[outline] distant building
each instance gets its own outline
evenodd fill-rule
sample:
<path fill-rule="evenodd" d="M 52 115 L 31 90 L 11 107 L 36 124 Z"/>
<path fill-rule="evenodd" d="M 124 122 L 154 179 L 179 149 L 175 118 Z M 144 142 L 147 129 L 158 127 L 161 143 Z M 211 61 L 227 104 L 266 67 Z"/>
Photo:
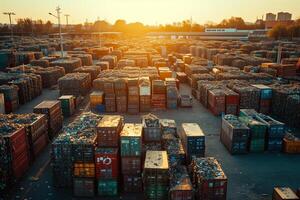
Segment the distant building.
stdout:
<path fill-rule="evenodd" d="M 292 19 L 292 14 L 287 12 L 279 12 L 277 15 L 277 21 L 288 21 Z"/>
<path fill-rule="evenodd" d="M 271 29 L 278 24 L 281 24 L 287 26 L 292 24 L 293 22 L 292 18 L 292 14 L 287 12 L 278 12 L 277 17 L 276 19 L 276 15 L 272 13 L 268 13 L 266 14 L 265 29 Z"/>
<path fill-rule="evenodd" d="M 276 19 L 276 14 L 271 13 L 267 13 L 266 16 L 266 21 L 275 21 Z"/>

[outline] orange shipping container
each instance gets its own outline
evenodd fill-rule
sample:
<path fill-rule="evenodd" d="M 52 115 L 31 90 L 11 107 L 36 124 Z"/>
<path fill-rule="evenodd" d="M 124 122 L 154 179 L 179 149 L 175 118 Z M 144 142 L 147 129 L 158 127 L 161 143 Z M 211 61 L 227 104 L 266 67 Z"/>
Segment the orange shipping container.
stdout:
<path fill-rule="evenodd" d="M 289 140 L 286 138 L 284 138 L 283 141 L 283 150 L 285 153 L 296 154 L 300 154 L 300 139 L 296 140 Z"/>
<path fill-rule="evenodd" d="M 77 177 L 95 177 L 95 164 L 93 163 L 74 163 L 74 176 Z"/>

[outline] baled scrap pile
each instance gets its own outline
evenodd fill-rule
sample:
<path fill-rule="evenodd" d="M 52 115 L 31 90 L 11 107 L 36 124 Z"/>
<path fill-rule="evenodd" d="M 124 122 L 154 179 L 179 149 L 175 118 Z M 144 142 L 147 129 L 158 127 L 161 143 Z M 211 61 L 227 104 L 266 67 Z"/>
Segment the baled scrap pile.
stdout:
<path fill-rule="evenodd" d="M 22 105 L 23 104 L 40 95 L 42 91 L 42 80 L 40 76 L 35 74 L 29 73 L 28 74 L 20 73 L 20 71 L 16 71 L 16 73 L 1 73 L 0 76 L 0 82 L 4 84 L 10 84 L 18 86 L 19 90 L 18 91 L 19 101 Z M 15 67 L 14 70 L 16 70 Z"/>
<path fill-rule="evenodd" d="M 65 71 L 63 67 L 56 66 L 54 67 L 49 67 L 31 66 L 21 65 L 10 69 L 11 72 L 22 72 L 36 74 L 41 76 L 42 82 L 43 87 L 46 88 L 50 87 L 56 84 L 57 84 L 57 80 L 61 77 L 65 75 Z"/>
<path fill-rule="evenodd" d="M 153 80 L 152 83 L 152 92 L 151 107 L 155 109 L 165 109 L 166 107 L 166 89 L 165 82 L 161 80 Z"/>
<path fill-rule="evenodd" d="M 105 61 L 99 61 L 95 63 L 95 65 L 100 67 L 101 71 L 108 70 L 109 70 L 109 62 Z"/>
<path fill-rule="evenodd" d="M 82 95 L 83 96 L 87 94 L 91 87 L 91 78 L 89 73 L 69 73 L 71 74 L 67 74 L 59 79 L 58 82 L 59 87 L 60 91 L 60 95 L 73 95 L 78 96 Z"/>
<path fill-rule="evenodd" d="M 70 124 L 64 128 L 63 133 L 58 136 L 52 143 L 52 157 L 51 155 L 53 175 L 54 185 L 58 187 L 72 187 L 73 168 L 73 164 L 77 162 L 94 162 L 94 146 L 96 142 L 97 134 L 96 130 L 96 126 L 101 119 L 102 116 L 91 113 L 84 113 L 78 117 Z"/>
<path fill-rule="evenodd" d="M 38 60 L 32 60 L 30 63 L 31 66 L 36 66 L 45 67 L 49 67 L 50 66 L 50 62 L 48 60 L 44 59 L 40 59 Z"/>
<path fill-rule="evenodd" d="M 108 112 L 115 112 L 116 110 L 116 101 L 115 88 L 115 84 L 114 86 L 115 79 L 111 78 L 109 79 L 107 79 L 107 81 L 103 83 L 104 94 L 105 100 L 105 111 Z"/>
<path fill-rule="evenodd" d="M 177 197 L 184 197 L 184 199 L 193 199 L 194 197 L 194 193 L 193 186 L 186 167 L 184 165 L 180 165 L 170 169 L 170 189 L 169 193 L 170 199 L 175 200 L 179 198 Z"/>
<path fill-rule="evenodd" d="M 229 80 L 233 79 L 242 80 L 250 80 L 248 79 L 252 78 L 251 74 L 243 72 L 244 71 L 232 71 L 228 72 L 223 72 L 215 74 L 216 81 L 217 80 Z"/>
<path fill-rule="evenodd" d="M 259 110 L 260 94 L 260 90 L 254 87 L 247 84 L 241 84 L 241 81 L 239 85 L 239 83 L 235 84 L 229 86 L 232 90 L 238 93 L 240 97 L 240 109 L 252 109 Z"/>
<path fill-rule="evenodd" d="M 217 66 L 213 67 L 221 71 L 222 72 L 227 72 L 236 71 L 240 71 L 240 69 L 236 67 L 226 66 L 219 65 Z"/>
<path fill-rule="evenodd" d="M 130 78 L 127 80 L 128 90 L 128 113 L 133 114 L 135 114 L 139 112 L 139 107 L 140 109 L 139 102 L 139 79 L 137 78 Z"/>
<path fill-rule="evenodd" d="M 192 65 L 186 65 L 185 68 L 185 72 L 189 78 L 190 77 L 191 77 L 192 74 L 199 74 L 208 73 L 208 71 L 205 67 L 198 65 L 190 64 Z"/>
<path fill-rule="evenodd" d="M 92 48 L 91 50 L 93 58 L 96 59 L 102 58 L 104 56 L 109 54 L 110 53 L 110 49 L 106 47 L 98 47 L 96 48 Z"/>
<path fill-rule="evenodd" d="M 287 97 L 287 101 L 285 109 L 285 122 L 289 125 L 293 127 L 300 127 L 300 122 L 299 124 L 300 118 L 300 94 L 295 94 L 297 95 L 290 95 Z"/>
<path fill-rule="evenodd" d="M 91 76 L 91 81 L 92 81 L 97 78 L 97 77 L 100 73 L 101 69 L 99 66 L 82 66 L 84 67 L 80 67 L 74 70 L 74 72 L 85 73 L 89 73 Z"/>
<path fill-rule="evenodd" d="M 81 60 L 82 64 L 82 66 L 91 66 L 93 64 L 92 55 L 88 54 L 72 54 L 69 56 L 73 57 L 82 59 Z"/>
<path fill-rule="evenodd" d="M 135 61 L 131 59 L 120 59 L 117 64 L 117 67 L 120 68 L 125 68 L 123 67 L 129 66 L 134 67 L 135 65 Z"/>
<path fill-rule="evenodd" d="M 208 158 L 194 158 L 190 166 L 192 177 L 192 182 L 196 191 L 196 197 L 199 199 L 226 199 L 227 189 L 227 178 L 219 163 L 215 158 L 211 157 L 206 157 Z"/>
<path fill-rule="evenodd" d="M 0 88 L 0 92 L 4 94 L 5 107 L 5 111 L 6 113 L 10 113 L 15 111 L 17 110 L 19 106 L 19 102 L 18 91 L 19 90 L 18 86 L 14 85 L 1 85 Z"/>
<path fill-rule="evenodd" d="M 141 77 L 139 80 L 139 90 L 140 108 L 140 112 L 149 112 L 151 108 L 151 82 L 149 77 Z"/>
<path fill-rule="evenodd" d="M 126 112 L 127 110 L 127 97 L 128 93 L 127 80 L 123 78 L 119 78 L 115 79 L 114 83 L 116 98 L 116 108 L 117 112 Z"/>
<path fill-rule="evenodd" d="M 290 104 L 288 104 L 288 97 L 292 95 L 300 95 L 300 85 L 298 84 L 285 84 L 281 85 L 279 84 L 275 84 L 270 86 L 273 90 L 272 105 L 272 114 L 278 118 L 287 122 L 290 120 L 289 116 L 287 115 L 291 110 L 295 109 L 295 112 L 298 112 L 299 114 L 299 110 L 296 109 Z M 295 122 L 290 122 L 293 123 Z"/>
<path fill-rule="evenodd" d="M 23 64 L 28 64 L 33 60 L 35 60 L 34 53 L 32 52 L 16 52 L 14 53 L 15 65 L 17 66 Z"/>
<path fill-rule="evenodd" d="M 111 55 L 107 55 L 103 56 L 100 60 L 101 61 L 105 61 L 109 62 L 109 69 L 114 69 L 117 64 L 117 56 Z"/>
<path fill-rule="evenodd" d="M 196 83 L 200 80 L 211 80 L 211 81 L 215 79 L 214 76 L 210 75 L 212 74 L 206 73 L 202 73 L 204 74 L 192 74 L 191 77 L 192 82 L 191 83 L 191 87 L 194 89 L 198 89 L 198 84 Z"/>
<path fill-rule="evenodd" d="M 61 59 L 53 61 L 50 64 L 50 66 L 59 66 L 64 67 L 65 71 L 65 73 L 72 73 L 75 69 L 80 67 L 82 66 L 81 59 L 79 58 L 67 58 L 65 59 Z"/>
<path fill-rule="evenodd" d="M 25 173 L 29 166 L 29 157 L 28 152 L 29 148 L 25 131 L 24 127 L 20 124 L 10 123 L 1 119 L 0 126 L 0 144 L 1 142 L 0 150 L 0 197 L 6 198 L 6 194 L 8 194 L 10 187 L 12 187 L 15 182 L 15 180 L 21 178 Z M 19 166 L 19 162 L 18 158 L 22 158 L 22 162 Z M 18 142 L 22 145 L 17 144 L 14 138 L 18 138 Z"/>

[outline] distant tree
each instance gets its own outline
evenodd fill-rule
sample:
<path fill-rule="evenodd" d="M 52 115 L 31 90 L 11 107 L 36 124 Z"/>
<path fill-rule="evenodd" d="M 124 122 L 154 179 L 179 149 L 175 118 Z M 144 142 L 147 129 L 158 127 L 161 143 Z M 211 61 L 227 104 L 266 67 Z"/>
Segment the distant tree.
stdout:
<path fill-rule="evenodd" d="M 116 31 L 125 31 L 127 27 L 126 21 L 121 19 L 117 19 L 119 20 L 116 20 L 113 26 L 113 30 Z"/>
<path fill-rule="evenodd" d="M 98 20 L 94 22 L 92 30 L 95 31 L 110 31 L 111 29 L 111 25 L 107 22 L 103 20 Z"/>
<path fill-rule="evenodd" d="M 300 24 L 294 24 L 287 27 L 287 29 L 288 35 L 291 40 L 293 40 L 294 37 L 300 37 Z"/>
<path fill-rule="evenodd" d="M 276 25 L 270 30 L 268 34 L 270 35 L 268 36 L 277 40 L 283 38 L 285 38 L 289 36 L 288 32 L 287 27 L 281 24 L 278 24 Z"/>

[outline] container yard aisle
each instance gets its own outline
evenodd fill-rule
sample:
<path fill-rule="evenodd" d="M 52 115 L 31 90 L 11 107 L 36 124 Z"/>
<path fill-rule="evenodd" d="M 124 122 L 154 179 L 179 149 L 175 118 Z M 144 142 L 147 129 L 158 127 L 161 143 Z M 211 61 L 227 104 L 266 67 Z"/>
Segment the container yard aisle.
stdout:
<path fill-rule="evenodd" d="M 178 128 L 180 124 L 186 122 L 193 123 L 198 123 L 206 135 L 206 157 L 213 156 L 217 158 L 228 178 L 228 188 L 227 199 L 234 200 L 271 199 L 271 192 L 274 186 L 286 185 L 294 188 L 298 187 L 300 176 L 299 172 L 300 158 L 298 155 L 293 156 L 291 155 L 275 153 L 265 153 L 259 154 L 251 153 L 247 155 L 230 155 L 221 142 L 219 138 L 221 118 L 214 116 L 197 101 L 194 99 L 193 108 L 181 108 L 174 110 L 151 112 L 161 118 L 170 118 L 176 121 Z M 61 189 L 52 187 L 52 178 L 51 167 L 49 162 L 50 144 L 47 149 L 42 153 L 16 188 L 13 199 L 75 199 L 72 196 L 72 189 Z M 123 115 L 126 123 L 141 122 L 141 117 L 144 113 L 136 115 Z M 143 194 L 127 194 L 120 197 L 106 199 L 142 199 Z M 190 88 L 186 85 L 180 85 L 180 94 L 190 94 Z M 45 99 L 45 95 L 53 99 L 57 91 L 45 91 L 40 98 Z M 31 111 L 30 107 L 40 102 L 38 98 L 26 106 L 27 111 Z M 81 111 L 88 109 L 88 98 L 86 98 L 81 107 Z M 64 124 L 69 123 L 73 118 L 65 120 Z M 269 191 L 268 195 L 265 191 Z M 99 197 L 94 198 L 99 200 Z"/>

